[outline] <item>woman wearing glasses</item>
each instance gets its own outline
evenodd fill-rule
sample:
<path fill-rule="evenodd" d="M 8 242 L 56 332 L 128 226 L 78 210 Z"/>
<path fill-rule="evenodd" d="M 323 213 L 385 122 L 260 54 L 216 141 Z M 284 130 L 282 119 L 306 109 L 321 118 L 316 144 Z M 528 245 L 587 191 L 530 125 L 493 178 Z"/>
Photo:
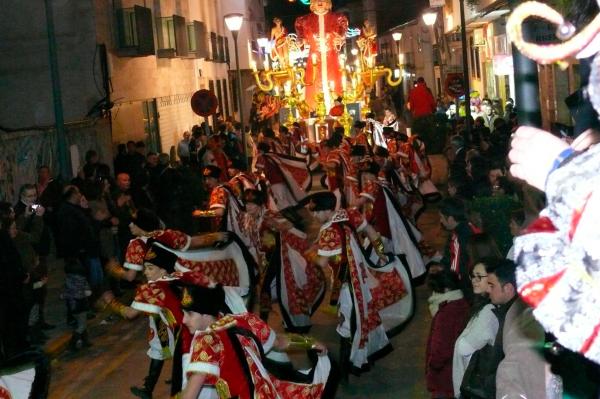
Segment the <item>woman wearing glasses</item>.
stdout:
<path fill-rule="evenodd" d="M 471 281 L 473 289 L 473 303 L 471 309 L 471 315 L 466 327 L 456 341 L 454 349 L 452 374 L 455 397 L 487 397 L 483 395 L 472 396 L 464 392 L 461 395 L 461 385 L 471 358 L 474 353 L 487 345 L 493 346 L 498 328 L 498 320 L 492 311 L 494 307 L 489 300 L 488 292 L 488 285 L 486 269 L 486 260 L 485 259 L 475 264 L 471 272 Z M 485 381 L 477 381 L 481 387 L 485 387 Z M 476 370 L 473 374 L 477 374 L 481 370 Z"/>

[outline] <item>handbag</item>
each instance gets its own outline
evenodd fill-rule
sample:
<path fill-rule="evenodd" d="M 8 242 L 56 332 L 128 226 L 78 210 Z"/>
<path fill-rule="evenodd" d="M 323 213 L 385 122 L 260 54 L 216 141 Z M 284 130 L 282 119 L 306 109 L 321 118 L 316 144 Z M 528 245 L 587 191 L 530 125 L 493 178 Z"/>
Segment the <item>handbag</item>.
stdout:
<path fill-rule="evenodd" d="M 497 368 L 503 356 L 502 350 L 498 351 L 494 346 L 487 344 L 484 347 L 473 353 L 466 370 L 460 387 L 461 399 L 495 399 L 496 386 L 495 381 Z"/>

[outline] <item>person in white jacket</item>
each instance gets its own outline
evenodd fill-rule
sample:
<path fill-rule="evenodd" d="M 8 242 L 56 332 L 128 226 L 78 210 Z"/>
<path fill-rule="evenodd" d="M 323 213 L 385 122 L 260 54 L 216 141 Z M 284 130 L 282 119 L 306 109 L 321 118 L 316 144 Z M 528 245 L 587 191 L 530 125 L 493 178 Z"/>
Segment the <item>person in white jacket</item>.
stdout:
<path fill-rule="evenodd" d="M 499 325 L 497 317 L 493 314 L 492 310 L 494 306 L 490 301 L 488 295 L 488 284 L 485 264 L 480 262 L 476 264 L 471 273 L 471 280 L 474 294 L 474 303 L 472 307 L 472 315 L 465 328 L 455 343 L 453 358 L 453 366 L 452 371 L 454 392 L 457 399 L 460 395 L 460 389 L 463 377 L 473 353 L 482 348 L 487 344 L 494 345 Z"/>

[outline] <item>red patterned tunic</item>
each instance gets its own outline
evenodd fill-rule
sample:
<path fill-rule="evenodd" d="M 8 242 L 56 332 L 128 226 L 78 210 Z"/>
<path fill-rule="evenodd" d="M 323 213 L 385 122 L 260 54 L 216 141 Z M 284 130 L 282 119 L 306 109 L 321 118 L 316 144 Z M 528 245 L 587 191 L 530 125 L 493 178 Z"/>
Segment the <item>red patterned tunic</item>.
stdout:
<path fill-rule="evenodd" d="M 146 243 L 149 238 L 153 238 L 160 243 L 173 249 L 184 251 L 188 249 L 191 242 L 191 237 L 181 231 L 167 229 L 165 230 L 157 230 L 151 233 L 149 237 L 137 237 L 129 242 L 125 255 L 124 267 L 128 269 L 139 271 L 143 271 L 143 261 L 148 248 Z"/>
<path fill-rule="evenodd" d="M 226 213 L 228 208 L 230 192 L 227 185 L 222 184 L 214 188 L 211 192 L 209 200 L 209 210 L 224 209 L 226 214 L 223 216 L 218 216 L 214 217 L 212 223 L 212 227 L 213 231 L 223 231 L 223 227 L 224 221 L 227 217 Z"/>
<path fill-rule="evenodd" d="M 158 359 L 167 359 L 172 357 L 174 353 L 175 343 L 176 339 L 181 339 L 181 345 L 182 353 L 186 353 L 189 351 L 192 337 L 187 328 L 182 328 L 183 324 L 183 313 L 180 305 L 180 301 L 171 288 L 170 283 L 174 278 L 167 277 L 160 280 L 152 282 L 139 286 L 131 306 L 133 308 L 148 314 L 150 318 L 150 329 L 148 337 L 150 347 L 148 354 L 151 358 Z"/>
<path fill-rule="evenodd" d="M 265 353 L 271 349 L 276 337 L 274 331 L 263 321 L 255 315 L 250 313 L 235 315 L 228 315 L 221 318 L 206 330 L 196 332 L 192 343 L 190 362 L 184 370 L 188 378 L 193 373 L 204 373 L 206 377 L 204 384 L 211 386 L 227 386 L 230 396 L 242 399 L 308 398 L 308 399 L 320 397 L 325 384 L 296 384 L 279 380 L 269 374 L 262 365 L 260 351 L 256 344 L 262 345 Z M 249 336 L 240 334 L 239 330 L 245 330 L 256 337 L 258 342 Z M 236 347 L 241 347 L 245 359 L 240 359 Z M 245 362 L 250 375 L 245 372 Z"/>
<path fill-rule="evenodd" d="M 342 290 L 340 298 L 340 323 L 337 330 L 343 337 L 350 338 L 353 343 L 350 359 L 353 365 L 360 368 L 367 362 L 368 355 L 384 347 L 387 343 L 379 311 L 397 302 L 406 295 L 406 290 L 400 276 L 396 270 L 380 273 L 370 267 L 361 250 L 353 229 L 360 232 L 367 226 L 367 222 L 356 208 L 347 210 L 341 209 L 334 214 L 328 223 L 321 228 L 318 246 L 318 254 L 334 260 L 334 265 L 338 265 L 338 278 L 340 282 L 347 283 L 349 289 Z M 353 313 L 356 318 L 356 332 L 351 325 L 350 320 Z M 371 338 L 372 335 L 379 338 Z"/>

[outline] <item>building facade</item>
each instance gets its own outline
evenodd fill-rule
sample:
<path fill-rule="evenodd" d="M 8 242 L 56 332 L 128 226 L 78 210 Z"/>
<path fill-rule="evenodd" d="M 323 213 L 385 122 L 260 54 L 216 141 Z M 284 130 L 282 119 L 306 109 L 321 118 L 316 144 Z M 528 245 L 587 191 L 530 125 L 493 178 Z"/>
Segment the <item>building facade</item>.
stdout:
<path fill-rule="evenodd" d="M 238 116 L 237 98 L 233 92 L 235 74 L 229 72 L 234 68 L 232 38 L 224 23 L 224 14 L 231 12 L 244 13 L 244 22 L 239 39 L 242 70 L 249 70 L 247 51 L 249 41 L 255 41 L 264 28 L 263 0 L 63 0 L 50 1 L 55 28 L 54 36 L 62 97 L 60 106 L 64 115 L 72 173 L 76 173 L 86 151 L 92 149 L 98 151 L 105 162 L 111 163 L 114 145 L 128 141 L 145 141 L 150 150 L 170 153 L 183 133 L 203 120 L 191 111 L 190 97 L 198 89 L 210 89 L 219 99 L 219 111 L 223 118 Z M 49 64 L 47 19 L 44 6 L 36 3 L 9 0 L 1 16 L 0 99 L 0 199 L 13 199 L 19 185 L 34 181 L 36 168 L 46 164 L 57 170 L 57 147 L 54 126 L 53 88 Z M 242 96 L 246 109 L 250 107 L 250 94 L 244 89 Z"/>

